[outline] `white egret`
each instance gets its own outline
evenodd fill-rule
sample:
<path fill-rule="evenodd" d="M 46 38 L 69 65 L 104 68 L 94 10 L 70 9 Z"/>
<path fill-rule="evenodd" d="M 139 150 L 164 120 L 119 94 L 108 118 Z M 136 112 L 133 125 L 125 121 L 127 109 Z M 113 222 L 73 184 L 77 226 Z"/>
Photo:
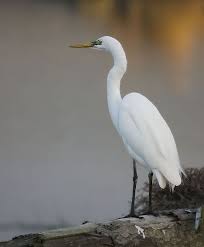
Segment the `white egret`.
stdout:
<path fill-rule="evenodd" d="M 152 212 L 151 196 L 152 188 L 152 176 L 155 175 L 161 188 L 166 188 L 167 181 L 172 188 L 181 184 L 181 175 L 184 172 L 180 164 L 179 158 L 175 141 L 171 131 L 167 124 L 153 103 L 144 96 L 138 93 L 131 93 L 122 98 L 120 91 L 120 86 L 121 80 L 127 68 L 127 61 L 125 53 L 119 41 L 109 36 L 104 36 L 92 42 L 85 44 L 72 45 L 71 48 L 92 48 L 109 52 L 113 55 L 114 64 L 107 77 L 107 98 L 109 111 L 113 124 L 121 137 L 126 148 L 133 160 L 133 169 L 134 173 L 133 180 L 133 188 L 131 208 L 129 216 L 135 216 L 134 206 L 135 200 L 135 194 L 137 178 L 136 163 L 137 162 L 149 169 L 149 213 Z"/>

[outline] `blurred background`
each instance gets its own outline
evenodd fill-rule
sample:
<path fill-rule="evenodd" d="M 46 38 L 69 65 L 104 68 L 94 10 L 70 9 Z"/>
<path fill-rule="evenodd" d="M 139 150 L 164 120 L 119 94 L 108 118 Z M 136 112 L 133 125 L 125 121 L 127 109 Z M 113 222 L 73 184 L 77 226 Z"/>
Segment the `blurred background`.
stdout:
<path fill-rule="evenodd" d="M 137 91 L 148 97 L 157 107 L 167 121 L 175 137 L 182 164 L 185 168 L 190 167 L 202 167 L 204 163 L 204 67 L 204 4 L 198 0 L 175 1 L 169 0 L 137 0 L 100 0 L 16 1 L 0 1 L 0 199 L 0 240 L 8 239 L 16 235 L 58 227 L 79 224 L 86 220 L 97 222 L 120 217 L 128 213 L 132 189 L 132 162 L 110 120 L 106 100 L 106 76 L 113 62 L 110 55 L 92 50 L 75 50 L 68 47 L 71 43 L 94 40 L 104 35 L 110 35 L 120 40 L 126 52 L 128 61 L 128 70 L 123 80 L 121 89 L 123 95 L 131 91 Z M 138 166 L 139 179 L 138 184 L 139 190 L 147 179 L 147 172 Z"/>

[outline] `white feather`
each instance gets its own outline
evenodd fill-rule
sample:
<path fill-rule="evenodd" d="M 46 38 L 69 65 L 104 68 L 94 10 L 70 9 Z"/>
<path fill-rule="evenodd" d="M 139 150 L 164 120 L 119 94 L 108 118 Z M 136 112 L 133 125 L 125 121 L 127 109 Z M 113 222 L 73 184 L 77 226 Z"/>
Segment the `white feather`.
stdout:
<path fill-rule="evenodd" d="M 131 149 L 135 154 L 135 160 L 139 156 L 142 161 L 143 159 L 143 165 L 148 166 L 153 170 L 157 170 L 172 184 L 178 186 L 181 182 L 181 178 L 180 173 L 182 170 L 180 166 L 176 145 L 172 134 L 168 126 L 155 106 L 146 98 L 142 95 L 137 93 L 132 93 L 126 96 L 125 96 L 121 103 L 118 118 L 118 128 L 119 132 L 125 141 L 125 145 L 129 146 L 128 149 Z"/>
<path fill-rule="evenodd" d="M 109 36 L 105 36 L 99 39 L 103 42 L 99 49 L 104 49 L 112 54 L 114 61 L 114 65 L 108 74 L 107 83 L 107 95 L 109 111 L 114 125 L 121 137 L 127 150 L 133 159 L 135 159 L 142 165 L 152 170 L 158 181 L 161 188 L 165 188 L 167 182 L 171 184 L 172 188 L 181 184 L 181 173 L 184 173 L 180 163 L 176 145 L 170 129 L 165 121 L 155 106 L 144 96 L 138 93 L 131 93 L 127 95 L 122 99 L 120 92 L 120 82 L 127 68 L 127 62 L 125 53 L 120 43 L 115 39 Z"/>

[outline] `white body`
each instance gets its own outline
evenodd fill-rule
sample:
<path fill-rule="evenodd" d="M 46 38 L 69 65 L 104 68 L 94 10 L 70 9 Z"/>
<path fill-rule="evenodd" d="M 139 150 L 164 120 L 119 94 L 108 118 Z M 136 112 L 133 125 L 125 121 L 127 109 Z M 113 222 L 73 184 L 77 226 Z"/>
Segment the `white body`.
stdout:
<path fill-rule="evenodd" d="M 181 174 L 183 170 L 180 165 L 177 149 L 173 136 L 169 127 L 155 106 L 144 96 L 138 93 L 131 93 L 127 95 L 122 99 L 120 92 L 120 82 L 127 68 L 127 62 L 125 53 L 120 43 L 115 39 L 109 36 L 105 36 L 99 39 L 103 44 L 94 46 L 94 48 L 106 50 L 112 54 L 114 61 L 114 65 L 108 74 L 107 83 L 107 96 L 109 112 L 114 125 L 122 139 L 127 150 L 133 159 L 142 165 L 152 170 L 158 181 L 161 188 L 165 188 L 167 182 L 169 182 L 172 187 L 177 186 L 181 184 Z"/>

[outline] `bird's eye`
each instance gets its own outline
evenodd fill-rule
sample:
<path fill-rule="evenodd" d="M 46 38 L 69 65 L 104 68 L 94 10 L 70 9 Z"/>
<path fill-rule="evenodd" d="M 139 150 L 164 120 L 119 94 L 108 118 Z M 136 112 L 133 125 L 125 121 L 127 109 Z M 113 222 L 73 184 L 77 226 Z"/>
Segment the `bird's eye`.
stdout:
<path fill-rule="evenodd" d="M 102 41 L 101 40 L 97 40 L 92 42 L 93 46 L 96 45 L 101 45 L 102 43 Z"/>

